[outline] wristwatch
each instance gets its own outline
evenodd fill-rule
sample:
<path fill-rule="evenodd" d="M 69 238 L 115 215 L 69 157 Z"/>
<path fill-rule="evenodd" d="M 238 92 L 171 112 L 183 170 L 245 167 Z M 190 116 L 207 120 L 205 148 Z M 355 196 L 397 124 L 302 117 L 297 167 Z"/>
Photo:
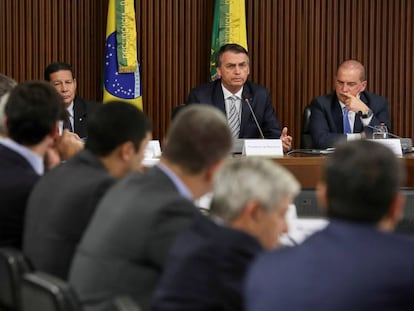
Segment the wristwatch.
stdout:
<path fill-rule="evenodd" d="M 370 109 L 369 108 L 366 112 L 361 114 L 361 117 L 364 119 L 371 117 L 373 114 L 372 110 Z"/>

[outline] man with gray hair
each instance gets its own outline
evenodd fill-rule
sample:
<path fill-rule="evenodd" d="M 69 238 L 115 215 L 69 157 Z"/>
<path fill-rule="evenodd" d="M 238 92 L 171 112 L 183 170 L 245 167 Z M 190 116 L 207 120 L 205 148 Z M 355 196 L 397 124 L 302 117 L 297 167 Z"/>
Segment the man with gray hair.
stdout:
<path fill-rule="evenodd" d="M 163 151 L 159 164 L 143 174 L 133 173 L 110 189 L 100 202 L 84 235 L 72 263 L 69 280 L 74 287 L 87 310 L 108 310 L 113 299 L 120 295 L 130 295 L 140 306 L 143 310 L 147 310 L 154 290 L 160 278 L 170 246 L 178 234 L 188 227 L 196 215 L 200 214 L 192 201 L 211 191 L 213 175 L 230 152 L 232 138 L 225 117 L 218 109 L 203 104 L 185 108 L 173 121 L 167 135 L 167 143 Z"/>
<path fill-rule="evenodd" d="M 241 158 L 228 160 L 215 177 L 211 215 L 211 219 L 199 215 L 190 228 L 179 236 L 171 249 L 165 271 L 155 294 L 152 310 L 160 311 L 187 310 L 243 310 L 242 295 L 243 281 L 247 268 L 256 255 L 264 249 L 269 250 L 279 246 L 279 236 L 287 231 L 285 216 L 289 205 L 300 188 L 298 182 L 287 170 L 267 159 L 261 158 Z"/>
<path fill-rule="evenodd" d="M 11 78 L 5 75 L 0 73 L 0 135 L 4 135 L 4 114 L 6 102 L 8 98 L 8 92 L 10 92 L 17 84 L 17 82 Z"/>

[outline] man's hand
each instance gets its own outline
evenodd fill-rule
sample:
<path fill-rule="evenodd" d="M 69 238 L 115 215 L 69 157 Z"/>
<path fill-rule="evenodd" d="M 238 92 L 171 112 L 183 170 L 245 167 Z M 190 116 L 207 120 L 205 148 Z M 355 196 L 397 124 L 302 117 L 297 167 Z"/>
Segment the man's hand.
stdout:
<path fill-rule="evenodd" d="M 61 160 L 66 160 L 70 158 L 80 151 L 84 148 L 84 144 L 77 134 L 69 131 L 65 129 L 60 137 L 57 138 L 55 145 L 58 152 L 61 158 Z"/>
<path fill-rule="evenodd" d="M 292 143 L 292 137 L 288 135 L 288 131 L 287 127 L 284 127 L 281 134 L 280 138 L 282 142 L 283 147 L 283 151 L 286 153 L 287 152 L 291 149 Z"/>
<path fill-rule="evenodd" d="M 358 98 L 348 93 L 342 93 L 342 95 L 347 97 L 347 99 L 344 104 L 345 104 L 347 109 L 356 113 L 357 113 L 360 111 L 365 114 L 368 110 L 369 109 L 367 105 L 362 101 Z"/>

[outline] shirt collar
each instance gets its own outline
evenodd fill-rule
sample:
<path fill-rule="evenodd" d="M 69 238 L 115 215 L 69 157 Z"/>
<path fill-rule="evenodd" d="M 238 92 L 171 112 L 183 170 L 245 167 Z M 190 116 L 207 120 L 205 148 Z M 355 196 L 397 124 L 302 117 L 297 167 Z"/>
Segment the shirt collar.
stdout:
<path fill-rule="evenodd" d="M 44 171 L 44 165 L 43 158 L 39 155 L 28 148 L 22 145 L 17 143 L 11 139 L 9 138 L 4 138 L 0 137 L 0 144 L 12 150 L 20 155 L 26 159 L 32 167 L 35 172 L 39 175 L 43 175 Z"/>
<path fill-rule="evenodd" d="M 74 112 L 73 114 L 74 108 L 74 102 L 72 101 L 68 107 L 66 109 L 68 112 L 69 116 L 73 118 Z"/>
<path fill-rule="evenodd" d="M 225 100 L 226 99 L 227 99 L 232 96 L 236 96 L 239 100 L 240 99 L 242 98 L 242 94 L 243 88 L 242 88 L 237 92 L 233 94 L 234 93 L 232 93 L 223 86 L 223 84 L 221 84 Z"/>
<path fill-rule="evenodd" d="M 193 200 L 193 198 L 192 194 L 188 188 L 174 172 L 165 165 L 163 163 L 159 162 L 157 165 L 170 179 L 173 183 L 177 189 L 180 194 L 185 198 L 189 200 Z"/>

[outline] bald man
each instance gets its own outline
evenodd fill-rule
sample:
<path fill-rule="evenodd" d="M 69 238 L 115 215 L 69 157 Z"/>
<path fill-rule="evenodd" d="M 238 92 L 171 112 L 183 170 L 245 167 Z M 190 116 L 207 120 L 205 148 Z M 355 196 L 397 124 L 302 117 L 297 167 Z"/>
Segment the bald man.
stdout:
<path fill-rule="evenodd" d="M 386 98 L 366 91 L 367 81 L 364 66 L 359 62 L 355 60 L 347 60 L 341 64 L 338 68 L 335 80 L 335 90 L 333 93 L 324 95 L 313 99 L 310 105 L 311 109 L 310 130 L 313 142 L 313 147 L 321 149 L 332 147 L 340 140 L 354 140 L 372 136 L 372 127 L 384 123 L 390 129 L 391 125 L 388 107 L 388 102 Z"/>

